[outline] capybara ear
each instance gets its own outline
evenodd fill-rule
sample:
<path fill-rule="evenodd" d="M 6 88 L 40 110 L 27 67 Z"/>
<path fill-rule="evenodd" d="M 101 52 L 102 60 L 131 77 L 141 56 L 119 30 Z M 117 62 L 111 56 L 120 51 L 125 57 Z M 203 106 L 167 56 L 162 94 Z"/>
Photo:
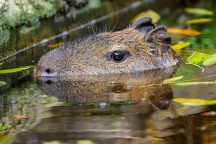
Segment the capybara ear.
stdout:
<path fill-rule="evenodd" d="M 167 30 L 165 27 L 161 26 L 153 30 L 145 36 L 145 41 L 149 43 L 165 44 L 170 45 L 171 45 L 171 38 L 169 35 L 168 37 Z"/>
<path fill-rule="evenodd" d="M 130 26 L 133 27 L 141 32 L 148 32 L 155 28 L 155 24 L 152 22 L 152 18 L 148 17 L 144 17 L 138 20 Z"/>

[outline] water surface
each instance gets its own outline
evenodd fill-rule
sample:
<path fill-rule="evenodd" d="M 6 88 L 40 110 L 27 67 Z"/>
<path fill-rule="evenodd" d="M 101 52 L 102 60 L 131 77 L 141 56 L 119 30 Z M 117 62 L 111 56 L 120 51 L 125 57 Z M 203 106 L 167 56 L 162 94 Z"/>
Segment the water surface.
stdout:
<path fill-rule="evenodd" d="M 0 143 L 42 143 L 55 141 L 69 143 L 125 143 L 186 143 L 190 144 L 195 143 L 215 143 L 215 104 L 209 105 L 208 104 L 198 105 L 197 101 L 193 101 L 189 104 L 172 101 L 178 98 L 186 98 L 194 100 L 200 100 L 210 101 L 216 99 L 216 84 L 202 85 L 193 85 L 181 86 L 173 84 L 168 84 L 160 85 L 163 80 L 171 77 L 184 76 L 180 81 L 181 83 L 190 82 L 212 82 L 216 80 L 216 65 L 208 66 L 204 66 L 205 71 L 193 65 L 186 65 L 187 59 L 192 53 L 187 51 L 195 51 L 211 55 L 216 53 L 215 49 L 216 45 L 215 41 L 216 35 L 216 20 L 211 21 L 213 22 L 188 25 L 185 21 L 196 18 L 209 17 L 186 13 L 184 7 L 194 7 L 203 8 L 211 10 L 215 13 L 216 5 L 214 0 L 184 1 L 150 1 L 140 2 L 129 0 L 123 3 L 119 1 L 98 1 L 100 5 L 75 17 L 67 18 L 58 17 L 64 22 L 53 20 L 44 20 L 39 27 L 32 32 L 24 35 L 18 35 L 11 38 L 18 39 L 7 44 L 11 49 L 1 46 L 1 59 L 23 48 L 30 46 L 28 50 L 9 58 L 0 65 L 1 69 L 6 69 L 29 65 L 35 65 L 41 56 L 48 51 L 52 49 L 47 46 L 55 43 L 69 41 L 89 34 L 95 31 L 113 30 L 122 30 L 130 24 L 130 20 L 143 11 L 150 9 L 155 11 L 161 16 L 161 20 L 156 24 L 168 27 L 185 28 L 189 27 L 201 32 L 203 34 L 196 36 L 191 36 L 176 34 L 170 34 L 174 43 L 190 41 L 192 44 L 183 51 L 178 51 L 185 61 L 177 68 L 125 75 L 82 77 L 78 79 L 66 79 L 68 78 L 35 80 L 32 76 L 32 70 L 26 75 L 27 71 L 10 74 L 1 74 L 0 80 L 7 82 L 7 86 L 1 86 L 0 124 L 5 127 L 0 133 Z M 32 47 L 33 44 L 38 43 L 44 39 L 49 39 L 47 43 L 42 43 Z M 82 29 L 82 27 L 75 31 L 79 25 L 84 25 Z M 31 35 L 35 36 L 34 40 L 29 38 Z M 92 25 L 85 25 L 92 22 Z M 215 15 L 210 17 L 215 19 Z M 100 18 L 107 15 L 108 17 Z M 55 36 L 53 39 L 48 38 Z"/>

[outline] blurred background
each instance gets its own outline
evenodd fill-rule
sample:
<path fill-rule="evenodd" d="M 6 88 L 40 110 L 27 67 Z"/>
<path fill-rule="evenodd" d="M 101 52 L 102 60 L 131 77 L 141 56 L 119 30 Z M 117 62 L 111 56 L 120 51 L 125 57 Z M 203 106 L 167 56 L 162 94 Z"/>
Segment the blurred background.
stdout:
<path fill-rule="evenodd" d="M 158 143 L 162 144 L 183 143 L 192 144 L 205 143 L 215 143 L 215 124 L 216 120 L 215 111 L 216 87 L 215 83 L 216 77 L 216 26 L 215 16 L 216 10 L 216 0 L 123 0 L 22 0 L 0 0 L 0 143 L 26 143 L 61 144 L 65 143 L 86 144 L 114 143 L 118 144 L 125 143 L 131 144 L 144 143 Z M 167 27 L 168 33 L 172 38 L 172 47 L 185 61 L 177 68 L 147 73 L 138 76 L 104 77 L 99 78 L 91 77 L 80 80 L 47 80 L 36 81 L 32 75 L 33 69 L 42 55 L 64 43 L 70 41 L 96 33 L 116 31 L 124 29 L 143 16 L 150 16 L 156 25 Z M 178 80 L 172 80 L 164 84 L 160 84 L 166 79 L 173 77 Z"/>

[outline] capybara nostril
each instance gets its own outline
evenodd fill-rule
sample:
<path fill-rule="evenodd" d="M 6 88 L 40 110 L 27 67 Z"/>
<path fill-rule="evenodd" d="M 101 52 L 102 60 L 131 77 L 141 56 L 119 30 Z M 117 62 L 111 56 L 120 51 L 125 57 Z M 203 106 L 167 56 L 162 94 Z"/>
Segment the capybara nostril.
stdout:
<path fill-rule="evenodd" d="M 48 74 L 52 73 L 52 70 L 49 68 L 47 68 L 46 70 L 45 68 L 45 72 Z"/>
<path fill-rule="evenodd" d="M 161 38 L 163 42 L 167 44 L 171 44 L 171 37 L 167 35 L 163 35 Z"/>

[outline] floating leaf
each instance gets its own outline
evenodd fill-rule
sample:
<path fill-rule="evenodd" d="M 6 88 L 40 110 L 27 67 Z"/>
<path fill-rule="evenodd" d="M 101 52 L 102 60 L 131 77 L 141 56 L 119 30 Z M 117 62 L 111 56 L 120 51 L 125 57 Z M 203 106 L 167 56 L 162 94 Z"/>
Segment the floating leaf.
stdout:
<path fill-rule="evenodd" d="M 14 118 L 18 118 L 21 119 L 26 117 L 23 115 L 14 115 Z"/>
<path fill-rule="evenodd" d="M 135 17 L 131 20 L 132 23 L 136 22 L 138 20 L 143 17 L 151 17 L 152 18 L 154 23 L 157 23 L 160 19 L 160 15 L 155 12 L 156 11 L 149 10 L 148 11 L 142 12 Z"/>
<path fill-rule="evenodd" d="M 204 9 L 196 8 L 185 8 L 186 12 L 193 14 L 202 15 L 214 15 L 213 11 L 208 10 Z"/>
<path fill-rule="evenodd" d="M 199 114 L 202 116 L 215 116 L 216 114 L 216 112 L 214 111 L 209 111 L 211 112 L 206 112 Z"/>
<path fill-rule="evenodd" d="M 179 77 L 170 78 L 163 81 L 162 82 L 163 84 L 167 84 L 172 83 L 179 80 L 183 78 L 183 76 L 177 76 Z"/>
<path fill-rule="evenodd" d="M 190 24 L 202 23 L 211 22 L 213 20 L 210 18 L 202 18 L 198 19 L 188 20 L 187 23 Z"/>
<path fill-rule="evenodd" d="M 177 44 L 176 44 L 171 47 L 176 50 L 180 50 L 190 45 L 192 43 L 188 42 L 183 43 Z"/>
<path fill-rule="evenodd" d="M 5 125 L 1 125 L 0 127 L 0 131 L 1 131 L 7 127 Z"/>
<path fill-rule="evenodd" d="M 55 44 L 49 45 L 46 46 L 50 48 L 55 48 L 65 43 L 66 42 L 60 42 Z"/>
<path fill-rule="evenodd" d="M 15 132 L 10 132 L 12 131 L 8 132 L 2 133 L 0 135 L 0 143 L 3 144 L 10 144 L 14 143 L 15 139 L 17 135 L 17 133 Z"/>
<path fill-rule="evenodd" d="M 194 57 L 200 57 L 204 59 L 207 59 L 212 58 L 212 55 L 201 53 L 196 53 L 195 52 Z"/>
<path fill-rule="evenodd" d="M 12 73 L 17 72 L 28 69 L 33 68 L 35 68 L 35 66 L 23 66 L 23 67 L 11 69 L 4 70 L 0 70 L 0 74 Z"/>
<path fill-rule="evenodd" d="M 202 53 L 193 53 L 192 56 L 191 55 L 188 59 L 188 61 L 192 63 L 197 64 L 201 62 L 210 58 L 212 58 L 212 55 L 210 55 Z"/>
<path fill-rule="evenodd" d="M 195 64 L 197 64 L 203 61 L 203 58 L 199 57 L 193 57 L 189 59 L 189 62 L 191 62 Z"/>
<path fill-rule="evenodd" d="M 79 140 L 78 139 L 77 144 L 94 144 L 94 142 L 90 140 Z"/>
<path fill-rule="evenodd" d="M 52 141 L 50 142 L 43 142 L 43 144 L 67 144 L 69 143 L 65 143 L 56 141 Z"/>
<path fill-rule="evenodd" d="M 174 98 L 173 101 L 179 103 L 183 104 L 184 105 L 212 105 L 216 104 L 216 100 L 206 101 L 208 100 L 196 99 L 182 98 Z"/>
<path fill-rule="evenodd" d="M 183 29 L 171 28 L 166 29 L 169 30 L 166 32 L 171 33 L 175 33 L 187 35 L 200 35 L 201 33 L 201 32 L 191 29 Z"/>
<path fill-rule="evenodd" d="M 205 85 L 212 84 L 216 84 L 216 82 L 184 82 L 182 83 L 176 83 L 173 85 L 182 86 L 195 85 Z"/>
<path fill-rule="evenodd" d="M 0 86 L 6 85 L 6 82 L 2 81 L 0 81 Z"/>
<path fill-rule="evenodd" d="M 206 59 L 203 63 L 203 65 L 208 66 L 212 65 L 216 63 L 216 55 L 212 55 L 212 57 L 208 59 Z"/>

